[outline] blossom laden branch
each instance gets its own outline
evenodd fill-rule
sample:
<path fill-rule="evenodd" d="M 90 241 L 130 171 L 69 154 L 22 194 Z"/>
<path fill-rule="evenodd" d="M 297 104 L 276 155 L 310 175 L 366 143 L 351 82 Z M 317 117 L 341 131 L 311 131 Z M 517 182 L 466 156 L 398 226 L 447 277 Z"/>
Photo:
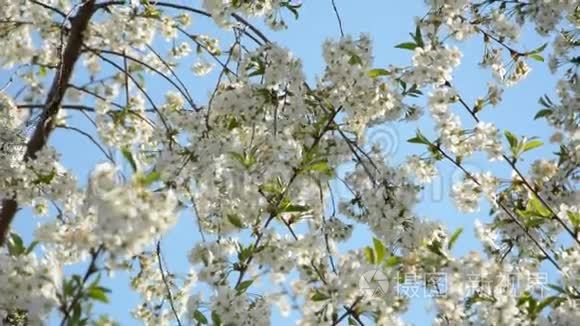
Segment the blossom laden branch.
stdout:
<path fill-rule="evenodd" d="M 294 171 L 289 180 L 286 184 L 282 192 L 278 195 L 274 201 L 274 205 L 271 205 L 272 211 L 270 215 L 267 219 L 261 231 L 258 232 L 256 239 L 251 247 L 256 250 L 260 244 L 266 230 L 270 224 L 277 216 L 279 207 L 293 183 L 298 176 L 300 171 L 299 167 L 294 169 Z M 314 139 L 313 143 L 306 149 L 305 157 L 306 156 L 317 147 L 322 138 L 331 128 L 333 126 L 335 117 L 342 110 L 342 106 L 333 110 L 328 114 L 327 121 L 324 127 Z M 239 269 L 239 273 L 238 278 L 235 284 L 235 289 L 241 284 L 250 264 L 255 256 L 252 253 L 246 260 L 245 262 L 241 262 Z"/>
<path fill-rule="evenodd" d="M 562 270 L 556 260 L 549 255 L 544 248 L 538 241 L 528 230 L 501 201 L 500 199 L 495 199 L 495 202 L 508 216 L 525 234 L 531 241 L 535 244 L 536 248 L 540 250 L 544 256 L 544 258 L 550 261 L 555 268 L 562 272 Z M 434 149 L 458 168 L 465 173 L 466 177 L 467 177 L 479 186 L 481 187 L 482 185 L 478 179 L 474 175 L 468 171 L 463 166 L 458 160 L 453 158 L 448 154 L 442 150 L 441 146 L 429 142 L 429 146 Z"/>
<path fill-rule="evenodd" d="M 59 111 L 65 93 L 75 65 L 79 57 L 84 36 L 90 20 L 95 10 L 95 0 L 88 0 L 80 6 L 77 13 L 72 19 L 71 31 L 62 54 L 62 61 L 54 78 L 53 83 L 47 97 L 45 106 L 40 119 L 36 125 L 34 132 L 27 144 L 26 151 L 23 158 L 24 161 L 30 160 L 34 160 L 37 152 L 45 146 L 51 133 L 54 129 L 55 119 Z M 15 199 L 3 199 L 0 211 L 0 246 L 4 245 L 9 228 L 18 208 L 18 204 Z"/>

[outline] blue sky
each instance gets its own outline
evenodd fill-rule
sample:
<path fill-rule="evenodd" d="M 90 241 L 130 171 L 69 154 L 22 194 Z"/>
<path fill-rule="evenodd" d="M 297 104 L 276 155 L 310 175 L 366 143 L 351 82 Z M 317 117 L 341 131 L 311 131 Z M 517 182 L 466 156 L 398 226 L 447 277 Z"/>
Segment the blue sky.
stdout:
<path fill-rule="evenodd" d="M 408 33 L 415 30 L 414 17 L 425 15 L 426 9 L 422 0 L 397 1 L 379 0 L 363 0 L 359 1 L 335 0 L 342 18 L 345 33 L 355 35 L 362 33 L 370 34 L 374 42 L 375 68 L 385 67 L 390 64 L 405 65 L 410 64 L 411 52 L 393 48 L 397 44 L 409 40 Z M 545 93 L 553 92 L 555 81 L 544 63 L 530 62 L 533 70 L 526 80 L 514 87 L 506 89 L 503 102 L 499 107 L 486 109 L 480 116 L 483 121 L 494 122 L 500 130 L 508 128 L 517 135 L 538 136 L 546 142 L 552 131 L 543 120 L 534 121 L 533 116 L 539 110 L 538 98 Z M 302 60 L 308 78 L 312 82 L 324 69 L 321 53 L 321 44 L 326 38 L 339 38 L 339 30 L 330 0 L 304 0 L 299 20 L 295 21 L 291 15 L 286 15 L 289 27 L 287 31 L 273 32 L 263 29 L 268 37 L 288 48 Z M 476 218 L 487 221 L 488 205 L 482 205 L 480 212 L 472 214 L 461 214 L 454 207 L 448 196 L 452 178 L 461 176 L 448 162 L 442 162 L 438 164 L 441 172 L 441 178 L 425 189 L 424 201 L 417 207 L 418 215 L 443 222 L 451 232 L 462 226 L 464 230 L 455 247 L 455 253 L 459 255 L 481 248 L 473 236 L 473 223 Z M 480 37 L 476 37 L 461 46 L 464 56 L 460 67 L 454 75 L 454 83 L 462 97 L 472 104 L 478 96 L 484 96 L 492 73 L 478 68 L 477 63 L 481 58 L 483 47 Z M 95 163 L 104 161 L 104 157 L 84 138 L 65 130 L 57 130 L 50 142 L 62 152 L 63 165 L 74 170 L 82 184 Z M 190 212 L 181 217 L 179 222 L 162 242 L 169 269 L 175 273 L 186 273 L 188 269 L 187 252 L 199 239 L 194 217 Z M 388 124 L 374 135 L 393 151 L 391 161 L 398 162 L 411 153 L 421 153 L 422 149 L 419 145 L 408 144 L 405 140 L 412 137 L 418 127 L 432 139 L 434 135 L 432 124 L 428 117 L 417 122 Z M 110 305 L 97 307 L 97 312 L 107 312 L 123 325 L 138 325 L 128 312 L 141 302 L 135 294 L 129 293 L 127 275 L 118 274 L 111 279 L 107 279 L 105 285 L 113 289 Z M 191 58 L 177 73 L 183 77 L 197 102 L 203 104 L 209 89 L 215 85 L 215 73 L 208 79 L 194 77 L 189 69 L 195 60 Z M 488 163 L 483 156 L 476 155 L 464 163 L 475 170 L 490 170 L 502 177 L 509 178 L 510 172 L 505 162 Z M 425 311 L 426 300 L 418 300 L 411 308 L 405 319 L 418 325 L 429 324 L 433 314 Z M 33 220 L 28 211 L 24 210 L 17 216 L 14 227 L 29 240 L 32 227 L 40 220 Z M 192 31 L 204 30 L 214 36 L 225 34 L 216 30 L 207 18 L 193 17 Z M 546 145 L 524 156 L 523 166 L 527 166 L 534 158 L 548 158 L 556 148 Z M 370 244 L 373 238 L 363 229 L 354 235 L 347 247 L 354 248 Z M 520 50 L 534 49 L 546 41 L 528 32 L 524 33 Z M 282 319 L 274 308 L 273 323 L 277 325 L 293 325 L 297 314 L 292 314 L 289 319 Z M 73 115 L 68 123 L 78 127 L 90 127 L 81 115 Z M 148 87 L 158 100 L 169 86 L 156 84 Z M 459 106 L 454 108 L 460 114 L 465 127 L 474 126 L 473 122 Z M 176 2 L 191 5 L 192 1 L 181 0 Z M 158 46 L 170 46 L 161 41 Z M 199 7 L 198 1 L 193 1 L 195 7 Z"/>

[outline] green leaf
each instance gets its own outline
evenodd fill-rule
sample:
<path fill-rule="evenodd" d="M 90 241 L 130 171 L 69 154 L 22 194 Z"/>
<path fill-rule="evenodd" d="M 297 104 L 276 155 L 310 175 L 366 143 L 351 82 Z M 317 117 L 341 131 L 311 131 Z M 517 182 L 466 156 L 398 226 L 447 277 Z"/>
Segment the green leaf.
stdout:
<path fill-rule="evenodd" d="M 35 240 L 33 241 L 32 241 L 26 249 L 25 254 L 30 254 L 39 243 L 39 241 Z"/>
<path fill-rule="evenodd" d="M 553 105 L 553 103 L 550 98 L 546 95 L 545 95 L 539 99 L 538 102 L 543 106 L 547 108 L 551 108 Z"/>
<path fill-rule="evenodd" d="M 39 77 L 45 77 L 47 74 L 47 70 L 45 66 L 40 66 L 39 69 L 39 74 L 38 72 Z"/>
<path fill-rule="evenodd" d="M 463 228 L 457 228 L 459 229 L 455 230 L 453 234 L 452 234 L 448 243 L 448 249 L 451 250 L 453 246 L 458 239 L 461 234 L 462 234 L 463 230 Z"/>
<path fill-rule="evenodd" d="M 293 14 L 296 20 L 297 19 L 299 18 L 299 13 L 297 9 L 299 9 L 300 8 L 302 4 L 292 4 L 292 2 L 288 1 L 286 2 L 281 3 L 282 6 L 286 8 L 293 13 Z"/>
<path fill-rule="evenodd" d="M 533 53 L 533 54 L 526 55 L 530 58 L 540 62 L 544 62 L 544 58 L 541 55 Z"/>
<path fill-rule="evenodd" d="M 255 156 L 250 153 L 246 153 L 242 154 L 235 152 L 228 152 L 229 155 L 234 159 L 241 163 L 246 169 L 250 169 L 256 162 L 256 160 Z"/>
<path fill-rule="evenodd" d="M 310 206 L 303 205 L 293 204 L 289 202 L 281 204 L 281 208 L 280 211 L 284 213 L 291 213 L 298 212 L 296 213 L 306 212 L 310 210 Z"/>
<path fill-rule="evenodd" d="M 206 317 L 199 310 L 195 310 L 193 316 L 195 320 L 199 323 L 204 324 L 208 324 L 208 321 Z"/>
<path fill-rule="evenodd" d="M 533 198 L 529 200 L 527 206 L 527 210 L 530 210 L 534 212 L 538 215 L 542 217 L 547 217 L 545 218 L 551 217 L 551 213 L 549 209 L 544 206 L 538 198 L 534 197 Z"/>
<path fill-rule="evenodd" d="M 573 226 L 577 227 L 580 226 L 580 213 L 573 212 L 571 211 L 567 211 L 567 215 L 569 219 Z"/>
<path fill-rule="evenodd" d="M 547 287 L 551 288 L 551 289 L 556 291 L 562 294 L 566 294 L 567 293 L 566 290 L 565 291 L 562 287 L 552 284 L 548 284 Z"/>
<path fill-rule="evenodd" d="M 521 152 L 521 145 L 520 141 L 516 135 L 505 129 L 504 133 L 507 140 L 509 144 L 511 153 L 512 153 L 514 160 L 518 158 L 518 157 Z"/>
<path fill-rule="evenodd" d="M 241 282 L 236 288 L 236 289 L 238 293 L 243 293 L 252 285 L 253 281 L 254 280 L 248 280 Z"/>
<path fill-rule="evenodd" d="M 331 298 L 327 295 L 317 291 L 311 298 L 312 301 L 323 301 L 328 299 Z"/>
<path fill-rule="evenodd" d="M 375 256 L 373 249 L 369 247 L 365 247 L 364 252 L 364 254 L 367 260 L 370 264 L 374 264 L 376 263 Z"/>
<path fill-rule="evenodd" d="M 539 111 L 538 111 L 534 117 L 534 120 L 551 115 L 553 112 L 552 110 L 548 109 L 543 109 Z"/>
<path fill-rule="evenodd" d="M 423 48 L 424 47 L 424 43 L 422 37 L 421 30 L 419 25 L 417 25 L 414 37 L 413 37 L 415 41 L 418 46 L 419 47 Z"/>
<path fill-rule="evenodd" d="M 121 152 L 123 156 L 129 163 L 134 173 L 135 172 L 137 171 L 137 165 L 134 159 L 132 154 L 128 148 L 127 147 L 123 147 L 121 150 Z"/>
<path fill-rule="evenodd" d="M 374 251 L 375 253 L 376 262 L 379 263 L 384 259 L 386 253 L 386 249 L 382 242 L 378 239 L 377 238 L 373 238 Z"/>
<path fill-rule="evenodd" d="M 535 314 L 536 308 L 538 303 L 536 299 L 528 293 L 526 292 L 517 300 L 517 305 L 521 307 L 525 307 L 528 313 L 532 316 Z"/>
<path fill-rule="evenodd" d="M 47 174 L 37 174 L 37 179 L 32 183 L 36 185 L 48 184 L 46 185 L 50 184 L 56 175 L 56 171 L 53 170 Z"/>
<path fill-rule="evenodd" d="M 74 325 L 78 325 L 82 314 L 82 306 L 77 302 L 74 306 L 70 324 Z"/>
<path fill-rule="evenodd" d="M 548 43 L 544 43 L 544 44 L 537 48 L 527 53 L 532 54 L 540 53 L 547 47 Z"/>
<path fill-rule="evenodd" d="M 514 134 L 507 130 L 505 130 L 504 133 L 512 151 L 513 152 L 517 147 L 519 142 L 518 138 Z"/>
<path fill-rule="evenodd" d="M 244 228 L 244 226 L 238 214 L 227 214 L 227 218 L 230 223 L 235 226 L 241 229 L 242 228 Z"/>
<path fill-rule="evenodd" d="M 254 246 L 252 245 L 247 246 L 249 247 L 241 247 L 240 251 L 238 254 L 238 258 L 240 262 L 244 262 L 246 260 L 253 254 L 253 250 Z"/>
<path fill-rule="evenodd" d="M 160 180 L 160 173 L 154 170 L 153 170 L 143 178 L 143 184 L 147 186 L 152 184 L 155 182 Z"/>
<path fill-rule="evenodd" d="M 543 145 L 543 142 L 539 140 L 531 140 L 527 142 L 526 142 L 524 146 L 523 147 L 522 153 L 539 147 Z"/>
<path fill-rule="evenodd" d="M 402 258 L 398 256 L 389 256 L 385 261 L 385 266 L 390 267 L 396 266 L 397 265 L 402 262 Z"/>
<path fill-rule="evenodd" d="M 235 117 L 230 117 L 228 121 L 228 125 L 227 127 L 229 131 L 230 131 L 240 126 L 240 124 Z"/>
<path fill-rule="evenodd" d="M 355 54 L 351 54 L 351 59 L 347 62 L 352 65 L 358 65 L 356 64 L 362 65 L 362 60 L 359 56 Z"/>
<path fill-rule="evenodd" d="M 433 241 L 425 247 L 430 250 L 430 251 L 443 258 L 447 258 L 446 254 L 442 251 L 442 246 L 440 242 L 438 241 Z"/>
<path fill-rule="evenodd" d="M 541 313 L 542 310 L 548 306 L 552 304 L 556 304 L 561 300 L 563 300 L 564 299 L 557 296 L 550 296 L 540 302 L 537 307 L 536 312 L 537 313 Z"/>
<path fill-rule="evenodd" d="M 212 311 L 211 316 L 212 321 L 214 326 L 220 326 L 222 324 L 221 319 L 219 315 L 216 311 Z"/>
<path fill-rule="evenodd" d="M 25 247 L 22 239 L 18 234 L 14 233 L 10 233 L 10 238 L 7 244 L 9 253 L 12 256 L 18 256 L 26 252 L 26 247 Z"/>
<path fill-rule="evenodd" d="M 302 169 L 304 171 L 315 171 L 323 173 L 324 175 L 331 176 L 333 175 L 333 170 L 330 166 L 327 160 L 322 160 L 320 161 L 316 161 L 311 163 Z"/>
<path fill-rule="evenodd" d="M 143 16 L 149 18 L 157 18 L 157 19 L 161 17 L 161 11 L 152 5 L 145 5 L 145 9 L 143 13 Z"/>
<path fill-rule="evenodd" d="M 552 215 L 549 209 L 542 204 L 538 198 L 534 197 L 527 202 L 525 211 L 520 209 L 516 209 L 516 213 L 520 216 L 528 219 L 525 221 L 526 225 L 534 227 L 540 225 L 544 222 L 542 218 L 550 218 Z"/>
<path fill-rule="evenodd" d="M 418 47 L 420 47 L 416 44 L 411 42 L 403 42 L 405 43 L 401 43 L 395 46 L 395 48 L 411 50 L 413 50 Z"/>
<path fill-rule="evenodd" d="M 375 78 L 381 76 L 385 76 L 390 75 L 390 72 L 385 69 L 377 68 L 369 71 L 368 71 L 367 75 L 372 78 Z"/>
<path fill-rule="evenodd" d="M 108 291 L 107 289 L 100 287 L 96 286 L 98 287 L 93 287 L 89 288 L 87 292 L 87 296 L 91 298 L 104 303 L 108 303 L 110 301 L 109 300 L 106 294 Z"/>
<path fill-rule="evenodd" d="M 418 130 L 417 129 L 416 136 L 407 140 L 407 142 L 412 143 L 423 144 L 427 145 L 431 145 L 430 141 L 423 135 L 422 136 L 421 132 Z"/>

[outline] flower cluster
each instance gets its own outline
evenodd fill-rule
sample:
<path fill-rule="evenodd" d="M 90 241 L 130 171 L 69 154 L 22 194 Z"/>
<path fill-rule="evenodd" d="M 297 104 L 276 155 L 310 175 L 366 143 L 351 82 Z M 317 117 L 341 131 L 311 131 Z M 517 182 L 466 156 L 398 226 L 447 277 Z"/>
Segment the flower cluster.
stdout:
<path fill-rule="evenodd" d="M 372 67 L 373 62 L 371 41 L 368 35 L 362 35 L 359 39 L 355 40 L 348 36 L 340 40 L 340 42 L 326 41 L 323 46 L 323 55 L 327 65 L 324 75 L 320 81 L 324 94 L 335 107 L 343 107 L 348 116 L 346 122 L 352 130 L 361 135 L 365 132 L 365 126 L 370 126 L 399 118 L 403 112 L 404 106 L 401 102 L 402 97 L 396 90 L 396 84 L 390 78 L 385 81 L 369 76 L 369 71 Z"/>
<path fill-rule="evenodd" d="M 493 203 L 495 199 L 497 186 L 499 185 L 499 181 L 488 172 L 484 173 L 471 174 L 471 177 L 466 177 L 463 181 L 453 185 L 452 193 L 451 195 L 458 209 L 463 212 L 474 212 L 478 210 L 480 197 L 483 195 Z"/>
<path fill-rule="evenodd" d="M 492 123 L 479 122 L 473 130 L 463 130 L 459 116 L 449 110 L 449 105 L 459 100 L 456 90 L 444 86 L 443 88 L 436 88 L 429 97 L 429 106 L 433 117 L 437 124 L 436 128 L 440 136 L 440 140 L 443 145 L 453 153 L 459 156 L 466 157 L 470 156 L 474 151 L 483 151 L 487 153 L 490 160 L 497 160 L 502 158 L 502 146 L 499 133 L 496 127 Z"/>
<path fill-rule="evenodd" d="M 39 260 L 34 253 L 12 255 L 3 250 L 0 253 L 0 292 L 3 294 L 0 297 L 0 316 L 3 320 L 7 313 L 12 313 L 21 310 L 27 312 L 28 322 L 33 325 L 41 325 L 53 309 L 57 304 L 56 290 L 60 281 L 58 273 L 60 267 L 56 265 L 56 260 L 49 258 Z"/>
<path fill-rule="evenodd" d="M 440 47 L 433 45 L 429 45 L 425 47 L 418 47 L 414 50 L 414 54 L 412 59 L 413 67 L 410 71 L 406 79 L 409 84 L 415 84 L 419 86 L 432 85 L 441 85 L 452 80 L 452 73 L 454 68 L 460 64 L 462 54 L 457 47 L 448 47 L 446 46 Z"/>
<path fill-rule="evenodd" d="M 194 285 L 196 281 L 196 277 L 195 273 L 189 273 L 182 282 L 178 282 L 175 276 L 167 271 L 159 269 L 159 264 L 164 264 L 161 256 L 154 253 L 143 253 L 138 256 L 139 266 L 139 270 L 138 274 L 131 278 L 131 286 L 136 292 L 140 294 L 144 302 L 143 304 L 134 309 L 132 313 L 134 317 L 148 324 L 155 323 L 168 324 L 168 321 L 174 319 L 174 312 L 168 307 L 163 308 L 159 303 L 166 299 L 167 292 L 167 286 L 172 290 L 172 303 L 179 315 L 184 315 L 187 311 L 187 304 L 189 300 L 188 293 Z"/>
<path fill-rule="evenodd" d="M 286 27 L 284 20 L 279 16 L 280 9 L 284 6 L 294 7 L 293 6 L 290 1 L 278 0 L 270 0 L 248 1 L 247 0 L 237 1 L 207 0 L 203 0 L 203 7 L 210 12 L 217 24 L 223 26 L 229 26 L 232 24 L 230 16 L 235 13 L 239 13 L 250 16 L 264 16 L 266 21 L 271 28 L 276 29 L 282 29 Z"/>
<path fill-rule="evenodd" d="M 129 183 L 119 184 L 116 166 L 108 163 L 104 163 L 97 166 L 91 176 L 84 200 L 78 200 L 77 204 L 82 206 L 72 220 L 64 222 L 57 221 L 43 225 L 37 232 L 37 236 L 47 242 L 63 248 L 69 248 L 78 253 L 81 257 L 92 248 L 102 245 L 110 251 L 112 259 L 125 259 L 138 254 L 156 238 L 165 233 L 176 221 L 177 199 L 172 191 L 154 192 L 148 189 L 148 179 L 137 173 Z"/>

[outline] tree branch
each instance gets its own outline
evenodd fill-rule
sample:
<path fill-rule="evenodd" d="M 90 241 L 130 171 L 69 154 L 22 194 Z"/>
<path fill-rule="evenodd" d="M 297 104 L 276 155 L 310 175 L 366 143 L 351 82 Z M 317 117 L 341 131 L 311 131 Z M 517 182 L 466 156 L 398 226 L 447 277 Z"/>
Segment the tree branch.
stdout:
<path fill-rule="evenodd" d="M 27 145 L 23 160 L 26 161 L 36 159 L 36 153 L 45 146 L 51 133 L 54 129 L 54 123 L 62 101 L 75 64 L 80 55 L 84 33 L 95 10 L 95 0 L 88 0 L 80 6 L 77 13 L 72 19 L 71 31 L 62 55 L 62 59 L 59 66 L 46 100 L 44 109 L 32 135 Z M 4 244 L 11 223 L 18 208 L 18 204 L 15 198 L 3 199 L 0 214 L 0 247 Z"/>

